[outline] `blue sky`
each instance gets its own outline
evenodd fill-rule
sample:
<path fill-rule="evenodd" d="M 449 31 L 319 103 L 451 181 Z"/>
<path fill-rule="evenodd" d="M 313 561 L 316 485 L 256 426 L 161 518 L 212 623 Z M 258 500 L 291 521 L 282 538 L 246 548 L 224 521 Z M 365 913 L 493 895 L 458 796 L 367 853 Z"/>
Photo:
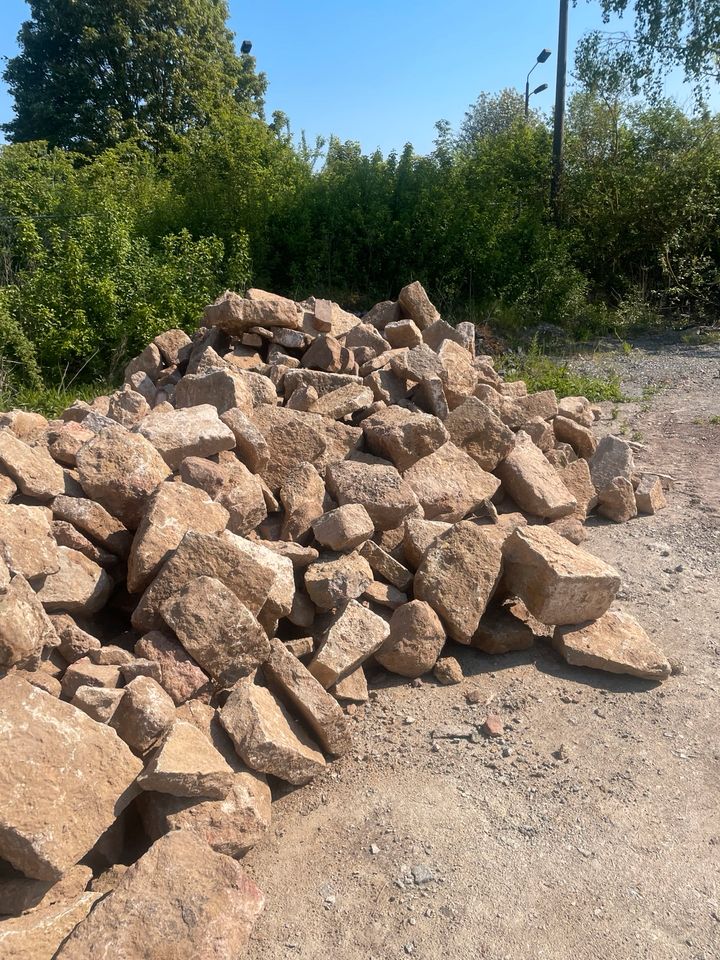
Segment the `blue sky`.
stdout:
<path fill-rule="evenodd" d="M 543 46 L 556 52 L 558 0 L 365 0 L 356 4 L 334 0 L 229 0 L 232 26 L 238 41 L 251 38 L 259 67 L 269 75 L 268 114 L 275 109 L 285 110 L 296 133 L 303 129 L 312 140 L 316 134 L 358 140 L 366 151 L 379 147 L 385 152 L 411 141 L 420 153 L 431 149 L 436 119 L 447 119 L 456 127 L 468 106 L 481 91 L 496 91 L 506 86 L 523 87 L 527 71 Z M 16 53 L 16 34 L 29 9 L 24 0 L 0 0 L 0 57 Z M 570 49 L 585 31 L 601 25 L 599 5 L 582 2 L 570 12 Z M 536 98 L 537 107 L 551 109 L 555 74 L 555 56 L 536 69 L 533 80 L 549 83 L 550 89 Z M 666 92 L 683 103 L 690 102 L 689 92 L 675 77 L 666 83 Z M 0 123 L 12 117 L 11 97 L 0 83 Z"/>

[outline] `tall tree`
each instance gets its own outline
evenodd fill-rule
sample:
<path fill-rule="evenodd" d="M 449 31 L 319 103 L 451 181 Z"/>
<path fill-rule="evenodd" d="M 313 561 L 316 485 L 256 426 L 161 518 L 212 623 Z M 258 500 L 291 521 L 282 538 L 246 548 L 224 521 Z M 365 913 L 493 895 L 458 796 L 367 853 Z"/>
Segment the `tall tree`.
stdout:
<path fill-rule="evenodd" d="M 235 52 L 233 36 L 226 23 L 228 15 L 226 0 L 29 0 L 31 15 L 19 32 L 20 54 L 9 60 L 3 75 L 15 100 L 15 118 L 3 128 L 12 141 L 48 140 L 49 144 L 92 153 L 133 136 L 157 150 L 170 145 L 176 136 L 204 123 L 223 104 L 233 100 L 251 112 L 262 113 L 265 76 L 255 72 L 254 58 Z"/>
<path fill-rule="evenodd" d="M 720 82 L 720 3 L 716 0 L 586 0 L 600 3 L 604 22 L 609 25 L 612 16 L 625 17 L 633 21 L 632 30 L 592 31 L 581 40 L 576 55 L 576 66 L 579 77 L 588 89 L 617 91 L 624 87 L 633 93 L 644 92 L 656 100 L 662 96 L 662 76 L 679 65 L 687 81 L 694 85 L 698 100 L 702 100 L 711 83 Z M 581 0 L 573 0 L 575 6 Z"/>
<path fill-rule="evenodd" d="M 510 130 L 516 122 L 524 117 L 524 96 L 518 91 L 511 88 L 505 88 L 497 94 L 482 92 L 466 112 L 458 133 L 458 144 L 467 147 L 487 138 L 495 137 Z"/>

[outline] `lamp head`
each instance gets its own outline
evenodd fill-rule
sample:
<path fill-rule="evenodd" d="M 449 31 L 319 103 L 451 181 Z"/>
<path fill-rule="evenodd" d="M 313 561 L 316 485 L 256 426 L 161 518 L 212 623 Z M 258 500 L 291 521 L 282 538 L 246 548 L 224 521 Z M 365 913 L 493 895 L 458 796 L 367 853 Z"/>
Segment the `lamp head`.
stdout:
<path fill-rule="evenodd" d="M 249 54 L 252 49 L 252 42 L 248 40 L 243 40 L 240 49 L 242 54 Z"/>
<path fill-rule="evenodd" d="M 537 63 L 544 63 L 548 60 L 551 55 L 551 51 L 548 48 L 544 48 L 537 57 Z"/>

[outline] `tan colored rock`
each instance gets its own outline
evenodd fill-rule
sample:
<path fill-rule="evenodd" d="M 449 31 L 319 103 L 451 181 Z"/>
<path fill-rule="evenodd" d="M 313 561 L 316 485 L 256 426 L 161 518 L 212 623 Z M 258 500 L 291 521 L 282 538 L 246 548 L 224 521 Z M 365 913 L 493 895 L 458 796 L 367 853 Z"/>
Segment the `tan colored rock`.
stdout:
<path fill-rule="evenodd" d="M 407 515 L 418 508 L 418 500 L 413 490 L 394 467 L 378 465 L 346 460 L 328 466 L 326 482 L 328 490 L 340 506 L 351 503 L 359 503 L 364 505 L 377 531 L 397 528 Z"/>
<path fill-rule="evenodd" d="M 72 467 L 76 466 L 76 458 L 77 452 L 84 443 L 91 439 L 94 435 L 92 431 L 75 422 L 66 423 L 58 420 L 58 427 L 48 431 L 48 451 L 55 461 L 62 465 Z"/>
<path fill-rule="evenodd" d="M 313 313 L 311 317 L 311 330 L 329 333 L 335 337 L 341 337 L 355 326 L 361 322 L 359 318 L 339 307 L 337 303 L 327 300 L 315 298 Z"/>
<path fill-rule="evenodd" d="M 92 879 L 92 871 L 89 867 L 79 864 L 69 869 L 58 881 L 38 880 L 17 874 L 13 876 L 3 876 L 0 880 L 0 916 L 12 916 L 40 908 L 67 903 L 83 893 Z M 6 873 L 6 864 L 2 873 Z M 0 929 L 6 929 L 0 923 Z"/>
<path fill-rule="evenodd" d="M 550 522 L 548 527 L 562 537 L 577 545 L 583 542 L 587 539 L 587 533 L 582 520 L 576 513 Z"/>
<path fill-rule="evenodd" d="M 454 685 L 462 682 L 464 678 L 461 666 L 456 658 L 451 657 L 439 658 L 433 670 L 434 676 L 441 685 Z"/>
<path fill-rule="evenodd" d="M 375 659 L 390 671 L 411 678 L 416 678 L 432 669 L 445 643 L 445 632 L 438 616 L 429 604 L 421 600 L 414 600 L 398 608 L 393 614 L 390 620 L 390 635 L 375 655 Z"/>
<path fill-rule="evenodd" d="M 286 404 L 286 408 L 306 412 L 310 410 L 319 398 L 317 390 L 310 384 L 302 384 L 296 388 L 288 398 Z"/>
<path fill-rule="evenodd" d="M 553 647 L 572 665 L 589 667 L 617 674 L 627 674 L 645 679 L 662 681 L 671 675 L 671 665 L 661 651 L 650 639 L 640 624 L 629 614 L 618 611 L 609 611 L 594 622 L 558 627 L 553 635 Z"/>
<path fill-rule="evenodd" d="M 563 483 L 577 502 L 576 514 L 584 519 L 596 505 L 598 501 L 597 494 L 591 476 L 587 460 L 580 458 L 557 471 Z"/>
<path fill-rule="evenodd" d="M 121 677 L 119 666 L 111 665 L 101 665 L 95 664 L 86 656 L 72 663 L 66 670 L 62 679 L 62 687 L 63 695 L 68 699 L 72 699 L 80 686 L 90 686 L 112 688 L 120 687 Z"/>
<path fill-rule="evenodd" d="M 428 295 L 419 281 L 414 282 L 402 288 L 398 297 L 398 303 L 403 316 L 412 320 L 421 331 L 440 319 L 440 314 L 430 301 Z"/>
<path fill-rule="evenodd" d="M 544 453 L 546 454 L 555 448 L 556 439 L 552 424 L 554 421 L 549 422 L 540 417 L 535 417 L 523 423 L 522 430 L 530 436 L 534 444 Z"/>
<path fill-rule="evenodd" d="M 84 920 L 101 895 L 97 893 L 83 893 L 74 898 L 47 905 L 42 904 L 26 913 L 0 922 L 0 955 L 9 960 L 53 960 L 58 949 L 77 924 Z"/>
<path fill-rule="evenodd" d="M 466 514 L 494 495 L 500 485 L 498 479 L 481 468 L 471 457 L 452 442 L 448 442 L 433 453 L 418 461 L 404 473 L 404 479 L 415 493 L 423 509 L 426 519 L 439 519 L 452 522 L 462 519 Z"/>
<path fill-rule="evenodd" d="M 208 404 L 199 404 L 194 406 L 167 413 L 152 412 L 139 423 L 136 431 L 150 441 L 171 469 L 177 470 L 182 460 L 189 456 L 209 457 L 223 450 L 234 449 L 235 439 L 233 432 L 219 417 L 216 407 Z"/>
<path fill-rule="evenodd" d="M 541 417 L 548 420 L 558 415 L 558 404 L 555 391 L 551 390 L 546 390 L 534 393 L 516 397 L 515 402 L 524 415 L 525 420 L 535 417 Z"/>
<path fill-rule="evenodd" d="M 589 459 L 593 456 L 598 442 L 592 430 L 578 423 L 572 419 L 559 415 L 552 420 L 554 434 L 558 441 L 569 443 L 580 457 Z"/>
<path fill-rule="evenodd" d="M 58 545 L 68 547 L 81 553 L 98 565 L 106 569 L 117 566 L 119 558 L 113 554 L 95 545 L 69 522 L 53 520 L 51 524 L 52 533 Z"/>
<path fill-rule="evenodd" d="M 0 592 L 0 670 L 19 664 L 26 665 L 33 670 L 39 662 L 44 646 L 56 646 L 59 640 L 53 626 L 35 593 L 22 575 L 15 575 Z"/>
<path fill-rule="evenodd" d="M 569 418 L 584 427 L 588 428 L 592 427 L 595 419 L 592 412 L 592 408 L 588 400 L 584 397 L 564 397 L 558 401 L 558 414 L 563 417 Z"/>
<path fill-rule="evenodd" d="M 123 558 L 128 556 L 132 540 L 131 534 L 119 520 L 110 514 L 98 503 L 82 498 L 59 496 L 52 503 L 52 513 L 56 519 L 69 522 L 93 541 L 111 553 Z"/>
<path fill-rule="evenodd" d="M 161 631 L 151 631 L 139 639 L 135 645 L 135 654 L 139 657 L 157 662 L 160 668 L 160 684 L 170 696 L 177 706 L 192 698 L 209 696 L 209 678 L 176 640 Z"/>
<path fill-rule="evenodd" d="M 59 639 L 58 651 L 65 661 L 70 664 L 88 656 L 91 650 L 100 648 L 100 641 L 96 638 L 80 628 L 68 614 L 60 614 L 49 617 Z"/>
<path fill-rule="evenodd" d="M 6 733 L 0 741 L 0 855 L 27 876 L 51 880 L 57 879 L 84 856 L 135 795 L 132 785 L 142 766 L 111 730 L 92 720 L 79 710 L 25 682 L 9 675 L 0 681 L 0 726 Z"/>
<path fill-rule="evenodd" d="M 442 341 L 438 349 L 438 355 L 446 372 L 442 378 L 446 396 L 450 410 L 462 404 L 467 398 L 471 397 L 478 381 L 478 374 L 473 362 L 473 358 L 467 350 L 452 339 L 447 339 Z"/>
<path fill-rule="evenodd" d="M 440 535 L 450 529 L 452 525 L 441 521 L 428 521 L 418 517 L 409 517 L 404 521 L 403 553 L 409 565 L 416 570 L 420 565 L 427 549 Z"/>
<path fill-rule="evenodd" d="M 234 534 L 244 535 L 255 529 L 267 516 L 267 507 L 264 487 L 261 478 L 253 475 L 243 463 L 237 460 L 232 463 L 223 465 L 227 470 L 228 481 L 218 495 L 216 500 L 228 511 L 229 517 L 226 528 Z"/>
<path fill-rule="evenodd" d="M 268 466 L 270 458 L 269 450 L 265 439 L 249 417 L 240 408 L 232 408 L 221 415 L 222 422 L 232 431 L 236 444 L 235 448 L 238 456 L 252 473 L 261 473 Z"/>
<path fill-rule="evenodd" d="M 407 590 L 412 582 L 413 577 L 410 571 L 379 545 L 373 541 L 368 540 L 360 548 L 359 553 L 366 559 L 374 573 L 383 578 L 399 590 Z"/>
<path fill-rule="evenodd" d="M 661 481 L 659 477 L 652 475 L 646 475 L 641 478 L 639 483 L 635 492 L 637 511 L 644 514 L 654 514 L 659 510 L 667 506 L 667 502 L 663 490 Z"/>
<path fill-rule="evenodd" d="M 144 372 L 153 380 L 157 379 L 162 369 L 162 357 L 158 348 L 153 342 L 144 349 L 140 355 L 129 362 L 125 368 L 124 376 L 127 382 L 137 372 Z"/>
<path fill-rule="evenodd" d="M 325 761 L 317 746 L 268 689 L 255 685 L 252 678 L 248 677 L 238 682 L 220 713 L 220 720 L 231 739 L 239 756 L 252 769 L 271 774 L 296 785 L 306 784 L 324 769 Z"/>
<path fill-rule="evenodd" d="M 132 623 L 135 629 L 146 632 L 153 629 L 162 629 L 164 622 L 160 614 L 160 608 L 164 601 L 180 591 L 186 584 L 200 576 L 210 576 L 223 582 L 255 616 L 260 611 L 267 600 L 278 573 L 270 568 L 267 562 L 244 550 L 241 539 L 226 531 L 220 536 L 199 533 L 189 530 L 174 553 L 163 565 L 155 579 L 146 590 L 132 616 Z"/>
<path fill-rule="evenodd" d="M 598 514 L 617 523 L 624 523 L 637 516 L 637 508 L 634 489 L 632 483 L 624 477 L 616 477 L 598 493 Z"/>
<path fill-rule="evenodd" d="M 374 401 L 374 395 L 372 390 L 365 385 L 351 384 L 325 394 L 317 399 L 309 408 L 310 412 L 333 419 L 342 419 L 352 414 L 367 409 Z"/>
<path fill-rule="evenodd" d="M 356 670 L 359 666 L 382 646 L 389 634 L 389 627 L 385 620 L 352 599 L 343 609 L 334 615 L 330 625 L 323 635 L 320 645 L 308 668 L 311 674 L 327 689 Z"/>
<path fill-rule="evenodd" d="M 222 685 L 228 687 L 255 669 L 267 656 L 270 649 L 267 635 L 251 612 L 228 587 L 218 580 L 210 577 L 200 577 L 190 581 L 178 592 L 162 603 L 161 612 L 164 619 L 177 635 L 184 648 L 205 671 Z"/>
<path fill-rule="evenodd" d="M 18 409 L 0 413 L 0 431 L 8 427 L 15 437 L 31 445 L 44 444 L 46 440 L 48 425 L 48 420 L 39 413 Z"/>
<path fill-rule="evenodd" d="M 78 925 L 58 953 L 58 960 L 92 960 L 112 956 L 114 960 L 161 960 L 171 957 L 175 960 L 232 960 L 244 955 L 252 928 L 264 905 L 263 895 L 235 860 L 213 851 L 189 831 L 173 830 L 159 840 L 132 866 L 125 872 L 117 885 L 93 910 L 87 919 Z"/>
<path fill-rule="evenodd" d="M 371 537 L 374 532 L 374 526 L 366 509 L 360 504 L 347 504 L 323 514 L 312 522 L 313 534 L 318 543 L 333 550 L 353 550 Z"/>
<path fill-rule="evenodd" d="M 182 364 L 188 360 L 191 352 L 192 342 L 189 336 L 182 329 L 171 329 L 163 332 L 154 338 L 153 343 L 158 349 L 165 364 L 170 365 Z"/>
<path fill-rule="evenodd" d="M 612 567 L 559 536 L 547 527 L 531 526 L 517 529 L 507 538 L 504 547 L 505 571 L 504 582 L 508 592 L 520 598 L 536 618 L 544 624 L 563 625 L 596 619 L 608 610 L 620 585 L 620 576 Z"/>
<path fill-rule="evenodd" d="M 315 338 L 309 348 L 304 352 L 301 363 L 303 367 L 333 373 L 345 372 L 350 359 L 347 351 L 335 336 L 323 333 Z"/>
<path fill-rule="evenodd" d="M 117 426 L 105 429 L 80 449 L 77 456 L 77 463 L 80 482 L 87 495 L 98 502 L 111 514 L 116 517 L 128 528 L 134 530 L 139 525 L 152 493 L 171 472 L 157 451 L 145 438 Z"/>
<path fill-rule="evenodd" d="M 422 333 L 415 323 L 410 319 L 389 322 L 383 329 L 383 335 L 392 348 L 399 348 L 406 347 L 411 348 L 417 346 L 423 342 Z"/>
<path fill-rule="evenodd" d="M 329 692 L 340 702 L 359 704 L 368 702 L 369 696 L 368 688 L 365 673 L 361 665 L 356 670 L 339 680 L 336 684 L 329 688 Z"/>
<path fill-rule="evenodd" d="M 505 490 L 521 509 L 536 516 L 553 519 L 572 513 L 577 507 L 577 502 L 570 492 L 565 486 L 556 471 L 526 433 L 521 431 L 517 434 L 515 447 L 496 470 Z"/>
<path fill-rule="evenodd" d="M 631 446 L 625 441 L 612 435 L 601 438 L 593 456 L 589 462 L 590 470 L 593 482 L 598 494 L 617 477 L 622 477 L 630 481 L 635 471 L 634 459 Z"/>
<path fill-rule="evenodd" d="M 322 397 L 326 394 L 349 385 L 362 385 L 362 380 L 356 375 L 335 373 L 312 369 L 293 369 L 286 372 L 284 383 L 285 396 L 288 397 L 301 387 L 311 386 L 317 391 L 318 397 Z"/>
<path fill-rule="evenodd" d="M 442 381 L 439 376 L 431 376 L 417 384 L 412 396 L 415 403 L 422 409 L 437 417 L 445 423 L 450 412 Z"/>
<path fill-rule="evenodd" d="M 127 685 L 110 722 L 112 726 L 133 751 L 140 754 L 146 753 L 167 731 L 175 719 L 175 707 L 170 697 L 156 681 L 146 676 L 138 676 Z"/>
<path fill-rule="evenodd" d="M 339 606 L 349 600 L 361 596 L 373 580 L 372 571 L 367 561 L 355 550 L 353 553 L 319 561 L 311 565 L 306 569 L 304 578 L 305 588 L 310 598 L 319 609 L 328 610 Z"/>
<path fill-rule="evenodd" d="M 98 723 L 109 723 L 113 716 L 125 692 L 124 689 L 97 687 L 86 685 L 81 685 L 76 689 L 71 701 L 72 705 L 81 710 Z"/>
<path fill-rule="evenodd" d="M 263 297 L 243 298 L 237 294 L 227 291 L 205 310 L 202 322 L 209 327 L 217 327 L 224 332 L 237 337 L 254 327 L 283 327 L 291 329 L 300 329 L 302 316 L 295 303 L 285 298 L 267 295 Z"/>
<path fill-rule="evenodd" d="M 108 417 L 129 429 L 141 422 L 151 409 L 145 397 L 133 389 L 130 384 L 125 384 L 122 388 L 116 391 L 111 395 L 108 410 Z"/>
<path fill-rule="evenodd" d="M 192 797 L 224 800 L 234 783 L 235 776 L 233 771 L 206 736 L 191 723 L 177 718 L 164 735 L 162 740 L 155 748 L 137 782 L 145 790 L 167 793 L 179 797 Z"/>
<path fill-rule="evenodd" d="M 363 420 L 362 426 L 368 448 L 371 452 L 392 462 L 400 472 L 404 472 L 420 459 L 432 453 L 446 443 L 449 438 L 449 434 L 439 419 L 424 413 L 411 411 L 400 407 L 390 407 Z"/>
<path fill-rule="evenodd" d="M 393 586 L 379 581 L 373 581 L 362 594 L 362 599 L 386 608 L 392 611 L 397 609 L 408 601 L 408 596 Z"/>
<path fill-rule="evenodd" d="M 499 581 L 502 571 L 502 535 L 494 527 L 482 527 L 469 521 L 464 521 L 454 525 L 450 530 L 440 536 L 427 550 L 415 576 L 414 585 L 415 598 L 428 602 L 444 621 L 449 635 L 458 642 L 468 644 L 477 630 L 480 620 Z"/>
<path fill-rule="evenodd" d="M 13 480 L 4 473 L 0 472 L 0 505 L 7 504 L 15 495 L 17 491 L 17 487 Z"/>
<path fill-rule="evenodd" d="M 422 334 L 424 342 L 432 349 L 439 353 L 444 343 L 450 341 L 455 345 L 465 348 L 463 334 L 456 328 L 454 328 L 444 320 L 438 319 L 423 330 Z M 474 335 L 474 325 L 473 330 Z"/>
<path fill-rule="evenodd" d="M 304 569 L 311 563 L 317 560 L 319 556 L 319 552 L 315 548 L 302 546 L 295 543 L 282 541 L 273 541 L 255 538 L 256 543 L 290 560 L 295 570 Z"/>
<path fill-rule="evenodd" d="M 254 406 L 252 392 L 248 381 L 237 371 L 214 369 L 206 373 L 185 375 L 178 383 L 175 392 L 176 409 L 190 408 L 202 405 L 211 405 L 220 414 L 237 407 L 247 415 L 251 414 Z"/>
<path fill-rule="evenodd" d="M 491 471 L 508 455 L 515 443 L 514 434 L 485 403 L 473 396 L 466 399 L 451 411 L 444 423 L 451 440 L 473 458 L 484 470 Z"/>
<path fill-rule="evenodd" d="M 428 379 L 437 377 L 444 381 L 447 374 L 444 366 L 436 353 L 424 343 L 416 347 L 402 351 L 393 352 L 390 362 L 391 368 L 394 374 L 401 379 L 415 383 L 419 383 Z"/>
<path fill-rule="evenodd" d="M 0 429 L 0 467 L 14 482 L 20 492 L 34 499 L 46 501 L 65 492 L 65 480 L 62 468 L 53 460 L 45 446 L 30 446 L 19 439 L 9 429 Z"/>
<path fill-rule="evenodd" d="M 113 590 L 113 583 L 106 571 L 83 554 L 67 547 L 59 546 L 58 551 L 60 565 L 59 570 L 47 577 L 36 595 L 47 612 L 64 612 L 87 615 L 95 614 L 105 606 Z"/>
<path fill-rule="evenodd" d="M 334 698 L 330 695 L 293 653 L 280 640 L 274 639 L 271 643 L 271 653 L 263 665 L 263 673 L 269 685 L 308 728 L 325 751 L 337 756 L 344 754 L 351 744 L 351 736 L 346 717 Z"/>
<path fill-rule="evenodd" d="M 505 604 L 491 603 L 481 618 L 478 628 L 471 640 L 471 645 L 489 655 L 497 655 L 530 648 L 534 643 L 535 635 L 529 626 L 511 613 Z"/>
<path fill-rule="evenodd" d="M 286 472 L 280 491 L 279 497 L 284 509 L 283 522 L 280 535 L 283 540 L 292 540 L 307 545 L 312 538 L 312 524 L 323 514 L 325 506 L 325 484 L 312 463 L 301 461 Z"/>
<path fill-rule="evenodd" d="M 363 322 L 367 324 L 371 324 L 379 330 L 384 330 L 388 323 L 397 322 L 400 318 L 400 308 L 398 302 L 388 301 L 384 301 L 374 305 L 363 318 Z"/>
<path fill-rule="evenodd" d="M 152 581 L 164 564 L 178 547 L 189 530 L 208 535 L 218 534 L 224 529 L 229 518 L 229 513 L 221 504 L 212 502 L 204 491 L 180 482 L 165 482 L 160 485 L 150 499 L 144 516 L 134 538 L 128 562 L 127 584 L 129 592 L 138 593 L 145 589 Z"/>

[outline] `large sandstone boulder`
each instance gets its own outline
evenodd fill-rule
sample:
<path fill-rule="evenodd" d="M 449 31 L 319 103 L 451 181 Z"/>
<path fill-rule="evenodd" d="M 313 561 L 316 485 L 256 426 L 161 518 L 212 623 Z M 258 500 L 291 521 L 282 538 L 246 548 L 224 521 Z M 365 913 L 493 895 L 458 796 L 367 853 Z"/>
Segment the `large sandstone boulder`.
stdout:
<path fill-rule="evenodd" d="M 328 628 L 323 635 L 318 649 L 308 668 L 311 674 L 327 689 L 353 672 L 366 660 L 382 646 L 389 634 L 389 626 L 385 620 L 354 600 L 350 600 L 345 607 L 334 615 Z"/>
<path fill-rule="evenodd" d="M 84 498 L 59 496 L 52 502 L 52 514 L 57 520 L 69 522 L 91 540 L 112 554 L 124 558 L 128 556 L 132 541 L 132 536 L 123 524 L 99 504 Z"/>
<path fill-rule="evenodd" d="M 418 500 L 412 488 L 400 475 L 395 467 L 348 460 L 332 464 L 327 471 L 327 488 L 339 505 L 358 503 L 365 507 L 376 529 L 381 530 L 393 529 L 399 526 L 407 515 L 417 510 Z"/>
<path fill-rule="evenodd" d="M 368 449 L 378 456 L 392 461 L 399 471 L 403 472 L 418 460 L 432 453 L 448 441 L 449 435 L 442 422 L 437 418 L 421 412 L 415 412 L 399 407 L 389 407 L 365 419 L 362 424 Z"/>
<path fill-rule="evenodd" d="M 235 438 L 231 429 L 219 419 L 217 408 L 208 404 L 201 404 L 184 409 L 180 409 L 169 412 L 152 412 L 141 421 L 136 429 L 138 433 L 150 441 L 170 468 L 177 470 L 182 460 L 189 456 L 209 457 L 222 451 L 233 449 L 235 445 Z"/>
<path fill-rule="evenodd" d="M 556 627 L 552 644 L 570 664 L 598 669 L 617 674 L 626 674 L 650 680 L 663 680 L 670 676 L 671 665 L 638 622 L 629 614 L 618 611 L 609 611 L 595 621 L 574 625 Z"/>
<path fill-rule="evenodd" d="M 356 551 L 350 554 L 342 554 L 330 559 L 321 559 L 307 568 L 304 578 L 305 588 L 310 598 L 317 607 L 324 610 L 330 610 L 362 595 L 373 580 L 373 574 L 368 562 Z"/>
<path fill-rule="evenodd" d="M 95 960 L 104 956 L 119 960 L 167 960 L 235 960 L 244 954 L 251 930 L 264 905 L 263 895 L 234 859 L 215 852 L 188 830 L 174 830 L 155 842 L 147 852 L 125 872 L 117 885 L 74 930 L 57 955 L 58 960 Z"/>
<path fill-rule="evenodd" d="M 31 669 L 35 669 L 45 646 L 56 646 L 60 640 L 40 601 L 24 577 L 16 575 L 4 586 L 0 581 L 0 669 L 18 665 L 26 665 Z"/>
<path fill-rule="evenodd" d="M 45 508 L 11 504 L 0 504 L 0 556 L 11 573 L 21 575 L 30 580 L 57 572 L 60 566 L 60 561 L 57 544 L 52 534 L 49 512 Z"/>
<path fill-rule="evenodd" d="M 434 666 L 446 640 L 445 633 L 441 621 L 429 603 L 416 599 L 404 604 L 395 610 L 390 620 L 390 634 L 383 644 L 375 654 L 375 659 L 388 670 L 406 677 L 416 678 L 430 671 Z"/>
<path fill-rule="evenodd" d="M 149 757 L 145 768 L 138 778 L 138 784 L 145 790 L 169 794 L 179 797 L 194 797 L 216 799 L 223 799 L 231 789 L 235 779 L 233 770 L 203 732 L 193 724 L 181 719 L 175 719 L 161 741 Z"/>
<path fill-rule="evenodd" d="M 521 510 L 539 517 L 554 519 L 570 514 L 577 508 L 577 502 L 546 458 L 527 433 L 520 431 L 517 435 L 514 448 L 499 465 L 496 472 L 502 483 L 504 488 Z"/>
<path fill-rule="evenodd" d="M 492 409 L 476 397 L 471 396 L 455 407 L 445 420 L 444 424 L 452 441 L 474 459 L 482 469 L 489 471 L 494 470 L 497 466 L 511 451 L 515 442 L 515 435 L 492 410 Z"/>
<path fill-rule="evenodd" d="M 8 429 L 0 429 L 0 468 L 12 478 L 20 492 L 36 500 L 47 501 L 65 492 L 65 478 L 63 470 L 52 458 L 45 446 L 30 446 L 19 439 Z"/>
<path fill-rule="evenodd" d="M 433 453 L 419 460 L 405 472 L 403 478 L 414 492 L 423 509 L 425 518 L 443 520 L 451 523 L 460 520 L 468 513 L 495 494 L 500 484 L 497 478 L 482 469 L 471 457 L 452 442 L 448 442 Z"/>
<path fill-rule="evenodd" d="M 440 314 L 431 302 L 422 284 L 418 281 L 414 281 L 401 289 L 398 299 L 398 303 L 403 316 L 413 321 L 420 330 L 424 330 L 440 318 Z"/>
<path fill-rule="evenodd" d="M 60 545 L 58 552 L 60 566 L 58 570 L 47 577 L 38 593 L 38 598 L 48 612 L 64 611 L 70 613 L 89 615 L 96 613 L 104 607 L 112 593 L 113 583 L 106 571 L 82 553 Z"/>
<path fill-rule="evenodd" d="M 74 707 L 9 674 L 0 681 L 0 728 L 5 732 L 0 741 L 0 855 L 28 876 L 51 880 L 58 878 L 85 855 L 137 793 L 133 783 L 143 766 L 111 729 L 96 722 Z"/>

